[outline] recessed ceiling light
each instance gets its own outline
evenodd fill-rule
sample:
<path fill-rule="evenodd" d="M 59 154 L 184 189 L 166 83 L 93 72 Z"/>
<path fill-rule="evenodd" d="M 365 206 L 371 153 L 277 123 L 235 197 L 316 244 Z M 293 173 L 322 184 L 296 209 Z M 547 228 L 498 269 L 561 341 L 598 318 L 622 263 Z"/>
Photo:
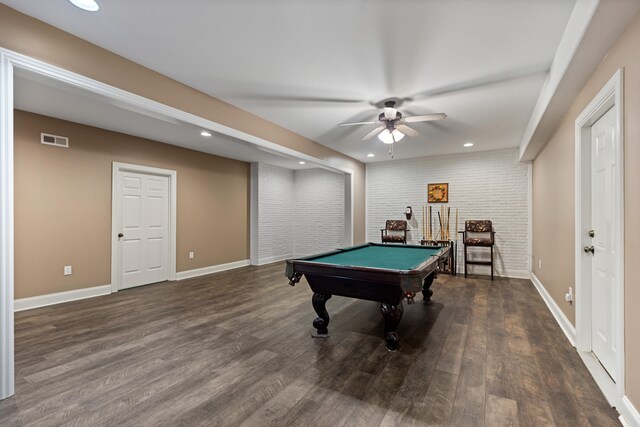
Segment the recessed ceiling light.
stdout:
<path fill-rule="evenodd" d="M 213 135 L 210 132 L 206 131 L 201 131 L 200 135 L 201 134 L 202 136 L 209 137 Z"/>
<path fill-rule="evenodd" d="M 304 161 L 299 161 L 300 166 L 301 165 L 305 165 L 307 163 Z"/>
<path fill-rule="evenodd" d="M 370 153 L 366 155 L 368 156 L 366 157 L 370 158 L 375 157 L 375 154 L 371 153 Z"/>
<path fill-rule="evenodd" d="M 96 1 L 92 0 L 69 0 L 72 4 L 81 9 L 92 12 L 98 11 L 100 7 Z"/>
<path fill-rule="evenodd" d="M 471 147 L 475 145 L 471 142 L 468 142 L 464 144 L 464 147 Z"/>

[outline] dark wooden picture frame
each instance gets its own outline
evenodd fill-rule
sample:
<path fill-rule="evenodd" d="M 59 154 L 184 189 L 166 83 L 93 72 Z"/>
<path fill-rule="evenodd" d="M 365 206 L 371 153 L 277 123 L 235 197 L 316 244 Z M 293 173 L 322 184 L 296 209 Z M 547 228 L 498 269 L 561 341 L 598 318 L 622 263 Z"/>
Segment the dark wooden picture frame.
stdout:
<path fill-rule="evenodd" d="M 427 199 L 428 203 L 448 203 L 448 183 L 434 183 L 432 184 L 428 184 L 427 193 Z"/>

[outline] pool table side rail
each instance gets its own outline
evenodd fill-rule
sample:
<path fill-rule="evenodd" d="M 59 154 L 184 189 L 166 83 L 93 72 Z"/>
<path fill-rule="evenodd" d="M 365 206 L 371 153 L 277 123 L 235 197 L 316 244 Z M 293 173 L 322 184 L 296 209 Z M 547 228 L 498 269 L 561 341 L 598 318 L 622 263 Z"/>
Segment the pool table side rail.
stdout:
<path fill-rule="evenodd" d="M 370 245 L 366 244 L 357 246 L 302 258 L 286 260 L 286 267 L 285 274 L 290 280 L 289 285 L 294 286 L 299 280 L 302 274 L 322 274 L 339 278 L 347 278 L 380 283 L 399 284 L 403 291 L 421 292 L 424 278 L 440 269 L 448 256 L 450 247 L 432 247 L 438 251 L 414 268 L 409 270 L 404 270 L 342 265 L 312 261 L 316 258 L 336 254 Z M 414 246 L 421 248 L 429 248 L 424 246 Z M 403 246 L 413 246 L 411 245 L 399 245 Z"/>

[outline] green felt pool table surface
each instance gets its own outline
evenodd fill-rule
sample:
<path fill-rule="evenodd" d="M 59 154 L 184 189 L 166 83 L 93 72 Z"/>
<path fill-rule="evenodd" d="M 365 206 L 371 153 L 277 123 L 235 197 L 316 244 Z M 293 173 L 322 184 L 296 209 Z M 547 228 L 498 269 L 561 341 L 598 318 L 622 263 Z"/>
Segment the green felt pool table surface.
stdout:
<path fill-rule="evenodd" d="M 442 247 L 437 247 L 406 245 L 375 245 L 369 244 L 345 249 L 341 252 L 304 258 L 308 261 L 345 266 L 377 268 L 399 270 L 411 270 L 416 268 L 427 259 L 441 251 Z"/>

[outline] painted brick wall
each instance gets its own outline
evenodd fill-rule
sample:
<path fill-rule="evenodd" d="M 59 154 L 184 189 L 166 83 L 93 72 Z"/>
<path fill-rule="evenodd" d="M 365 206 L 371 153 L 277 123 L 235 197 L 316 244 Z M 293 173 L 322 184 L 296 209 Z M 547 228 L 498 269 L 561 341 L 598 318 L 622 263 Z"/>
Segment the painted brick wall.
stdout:
<path fill-rule="evenodd" d="M 294 214 L 293 210 L 294 202 L 294 171 L 264 164 L 257 164 L 257 196 L 258 200 L 257 217 L 257 226 L 252 231 L 252 237 L 257 237 L 257 254 L 260 264 L 289 257 L 293 255 L 294 229 Z"/>
<path fill-rule="evenodd" d="M 462 230 L 466 219 L 491 219 L 496 231 L 496 245 L 494 249 L 494 261 L 498 275 L 514 277 L 527 277 L 530 270 L 529 164 L 517 162 L 517 149 L 493 151 L 368 164 L 366 169 L 367 221 L 367 240 L 375 242 L 380 242 L 380 231 L 386 219 L 404 219 L 404 208 L 412 206 L 414 214 L 409 224 L 411 231 L 408 238 L 413 243 L 418 243 L 422 235 L 422 206 L 426 203 L 428 183 L 449 183 L 449 204 L 452 210 L 451 229 L 452 239 L 455 229 L 455 208 L 459 209 L 458 230 Z M 489 274 L 489 268 L 482 266 L 469 266 L 471 272 L 479 274 Z M 462 255 L 464 246 L 458 240 L 458 270 L 463 271 Z M 475 253 L 473 257 L 483 257 L 488 251 Z M 440 204 L 433 204 L 434 213 L 439 208 Z"/>
<path fill-rule="evenodd" d="M 345 206 L 344 202 L 345 196 L 345 175 L 321 169 L 310 169 L 294 171 L 295 199 L 294 242 L 294 252 L 297 257 L 332 250 L 343 246 L 345 221 L 344 214 Z"/>
<path fill-rule="evenodd" d="M 301 256 L 325 251 L 344 246 L 344 208 L 345 189 L 344 175 L 320 169 L 293 171 L 265 164 L 252 164 L 251 255 L 253 263 L 263 264 L 295 256 Z"/>

